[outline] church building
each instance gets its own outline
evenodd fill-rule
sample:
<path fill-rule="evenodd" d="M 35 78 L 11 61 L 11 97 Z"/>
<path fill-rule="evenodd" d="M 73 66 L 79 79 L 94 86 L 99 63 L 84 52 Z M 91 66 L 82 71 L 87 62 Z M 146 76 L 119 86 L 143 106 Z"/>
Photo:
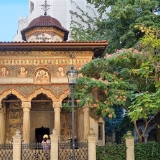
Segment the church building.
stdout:
<path fill-rule="evenodd" d="M 70 90 L 66 74 L 73 64 L 74 68 L 78 70 L 82 68 L 85 64 L 90 62 L 94 58 L 101 57 L 107 45 L 107 41 L 94 41 L 84 42 L 68 41 L 69 30 L 63 27 L 59 20 L 47 14 L 49 9 L 47 1 L 43 2 L 39 7 L 44 9 L 44 14 L 37 17 L 30 21 L 30 23 L 19 32 L 21 35 L 22 41 L 4 42 L 0 42 L 0 129 L 0 144 L 8 143 L 11 142 L 16 129 L 19 129 L 25 143 L 36 142 L 41 142 L 44 134 L 52 135 L 52 130 L 55 128 L 60 139 L 66 140 L 71 137 L 71 112 L 66 110 L 62 107 L 64 102 L 68 101 L 68 95 L 70 94 Z M 103 118 L 98 116 L 91 112 L 90 107 L 86 105 L 85 107 L 75 109 L 75 119 L 74 121 L 75 131 L 74 131 L 78 141 L 82 141 L 86 140 L 90 129 L 92 127 L 97 136 L 97 145 L 104 145 L 105 141 L 104 122 Z M 73 61 L 68 55 L 75 55 Z"/>

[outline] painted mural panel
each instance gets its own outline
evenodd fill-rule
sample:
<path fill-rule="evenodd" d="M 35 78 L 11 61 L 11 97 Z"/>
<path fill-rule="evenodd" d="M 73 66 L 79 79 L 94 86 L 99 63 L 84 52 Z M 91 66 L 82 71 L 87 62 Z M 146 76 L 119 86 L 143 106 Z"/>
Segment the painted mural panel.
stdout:
<path fill-rule="evenodd" d="M 15 133 L 16 129 L 19 129 L 22 134 L 23 120 L 23 111 L 21 107 L 21 104 L 19 103 L 8 103 L 7 108 L 7 122 L 9 122 L 5 125 L 7 125 L 6 128 L 6 141 L 8 142 L 12 141 L 12 138 Z"/>

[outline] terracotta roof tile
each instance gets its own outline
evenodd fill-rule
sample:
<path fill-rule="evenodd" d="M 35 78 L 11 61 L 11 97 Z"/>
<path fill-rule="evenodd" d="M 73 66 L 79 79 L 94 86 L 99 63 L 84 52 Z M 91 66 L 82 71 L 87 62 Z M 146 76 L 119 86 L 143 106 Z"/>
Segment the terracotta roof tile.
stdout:
<path fill-rule="evenodd" d="M 107 41 L 106 40 L 96 41 L 75 41 L 72 40 L 68 41 L 58 41 L 48 42 L 44 42 L 40 41 L 42 42 L 36 41 L 32 41 L 28 42 L 24 41 L 7 41 L 9 42 L 4 41 L 0 41 L 0 43 L 29 43 L 27 44 L 32 43 L 44 43 L 42 44 L 47 43 L 107 43 Z"/>
<path fill-rule="evenodd" d="M 27 32 L 27 31 L 36 27 L 54 27 L 60 30 L 65 33 L 64 40 L 67 40 L 68 39 L 68 35 L 69 31 L 63 27 L 62 26 L 60 22 L 56 19 L 50 16 L 40 16 L 40 17 L 33 19 L 28 26 L 29 27 L 27 27 L 21 31 L 22 37 L 22 39 L 26 41 L 25 32 Z"/>

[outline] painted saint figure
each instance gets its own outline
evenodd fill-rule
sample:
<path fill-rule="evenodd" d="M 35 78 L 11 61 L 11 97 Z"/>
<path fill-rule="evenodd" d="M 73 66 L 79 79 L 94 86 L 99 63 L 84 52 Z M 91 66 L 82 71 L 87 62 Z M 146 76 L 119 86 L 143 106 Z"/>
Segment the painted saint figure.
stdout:
<path fill-rule="evenodd" d="M 36 75 L 35 81 L 38 83 L 46 83 L 47 82 L 48 84 L 49 80 L 49 76 L 47 71 L 43 70 L 39 70 Z"/>
<path fill-rule="evenodd" d="M 58 69 L 57 76 L 60 77 L 64 77 L 65 76 L 64 69 L 63 67 L 59 67 Z"/>
<path fill-rule="evenodd" d="M 5 67 L 2 67 L 0 73 L 0 77 L 4 77 L 8 76 L 9 72 Z"/>
<path fill-rule="evenodd" d="M 19 76 L 18 74 L 19 77 L 24 78 L 27 76 L 28 72 L 25 67 L 21 67 L 19 70 L 19 74 L 18 72 Z"/>

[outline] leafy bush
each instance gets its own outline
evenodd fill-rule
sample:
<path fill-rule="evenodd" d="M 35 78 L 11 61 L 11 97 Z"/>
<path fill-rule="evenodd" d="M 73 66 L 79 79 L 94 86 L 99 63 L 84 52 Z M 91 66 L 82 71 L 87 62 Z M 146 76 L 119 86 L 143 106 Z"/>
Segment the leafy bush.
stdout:
<path fill-rule="evenodd" d="M 135 160 L 160 160 L 160 151 L 159 153 L 160 149 L 160 144 L 156 142 L 150 142 L 146 143 L 139 143 L 135 144 Z"/>
<path fill-rule="evenodd" d="M 126 148 L 125 144 L 106 144 L 106 146 L 101 146 L 97 147 L 96 154 L 96 160 L 126 160 Z M 135 144 L 135 160 L 160 160 L 160 143 L 154 142 L 149 142 L 147 143 L 139 143 Z"/>
<path fill-rule="evenodd" d="M 104 147 L 101 146 L 97 147 L 97 155 L 96 160 L 125 160 L 126 158 L 126 149 L 125 144 L 106 144 L 106 146 Z"/>

